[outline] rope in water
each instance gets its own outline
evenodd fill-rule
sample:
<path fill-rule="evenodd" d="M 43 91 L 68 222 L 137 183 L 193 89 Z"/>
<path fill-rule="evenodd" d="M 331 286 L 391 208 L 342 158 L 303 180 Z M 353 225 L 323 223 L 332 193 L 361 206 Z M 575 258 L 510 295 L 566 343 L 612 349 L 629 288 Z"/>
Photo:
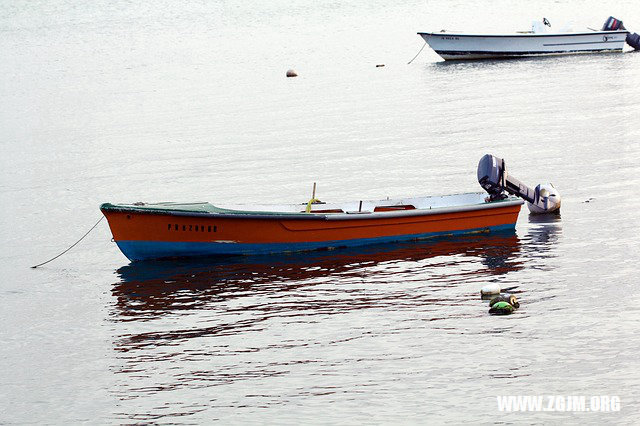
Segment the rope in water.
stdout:
<path fill-rule="evenodd" d="M 32 266 L 30 267 L 34 269 L 50 262 L 56 259 L 64 254 L 70 250 L 84 239 L 104 218 L 104 216 L 101 216 L 101 217 L 83 236 L 77 241 L 65 250 L 56 256 L 42 263 Z"/>
<path fill-rule="evenodd" d="M 407 63 L 408 65 L 412 63 L 418 56 L 422 51 L 427 44 L 426 40 L 422 47 L 414 57 Z"/>

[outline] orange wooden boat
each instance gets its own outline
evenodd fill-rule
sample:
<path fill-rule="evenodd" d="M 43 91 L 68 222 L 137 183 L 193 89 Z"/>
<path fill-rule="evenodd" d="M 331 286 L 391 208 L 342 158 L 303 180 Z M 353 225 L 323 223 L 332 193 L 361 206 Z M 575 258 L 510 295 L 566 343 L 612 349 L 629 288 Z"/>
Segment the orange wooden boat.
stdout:
<path fill-rule="evenodd" d="M 108 220 L 115 241 L 126 257 L 133 261 L 160 258 L 244 254 L 259 254 L 320 249 L 429 238 L 436 236 L 507 230 L 513 230 L 523 201 L 511 196 L 496 200 L 489 200 L 486 193 L 469 193 L 453 195 L 361 201 L 331 204 L 316 202 L 305 204 L 235 206 L 218 207 L 208 203 L 165 203 L 103 204 L 100 208 Z"/>

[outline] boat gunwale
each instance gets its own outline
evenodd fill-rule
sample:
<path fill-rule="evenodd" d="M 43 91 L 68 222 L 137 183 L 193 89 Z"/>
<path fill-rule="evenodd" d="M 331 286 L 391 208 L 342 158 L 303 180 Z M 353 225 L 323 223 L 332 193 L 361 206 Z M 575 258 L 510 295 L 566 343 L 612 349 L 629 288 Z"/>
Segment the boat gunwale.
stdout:
<path fill-rule="evenodd" d="M 498 34 L 478 34 L 460 33 L 438 32 L 434 33 L 430 32 L 417 32 L 418 35 L 440 36 L 473 37 L 488 37 L 495 38 L 514 37 L 519 38 L 526 37 L 530 37 L 534 38 L 539 37 L 566 37 L 608 34 L 629 34 L 630 30 L 615 30 L 613 31 L 602 31 L 580 32 L 554 33 L 520 33 Z"/>
<path fill-rule="evenodd" d="M 226 213 L 170 210 L 147 208 L 137 208 L 133 206 L 123 206 L 107 203 L 102 204 L 100 208 L 103 213 L 112 212 L 189 217 L 264 220 L 320 220 L 333 221 L 368 220 L 406 217 L 423 216 L 491 209 L 525 204 L 523 200 L 513 197 L 507 199 L 479 204 L 464 204 L 453 206 L 447 206 L 424 209 L 418 209 L 383 212 L 352 212 L 325 214 L 319 213 L 286 213 L 274 212 L 270 213 L 262 212 L 257 213 L 241 211 L 234 213 Z"/>

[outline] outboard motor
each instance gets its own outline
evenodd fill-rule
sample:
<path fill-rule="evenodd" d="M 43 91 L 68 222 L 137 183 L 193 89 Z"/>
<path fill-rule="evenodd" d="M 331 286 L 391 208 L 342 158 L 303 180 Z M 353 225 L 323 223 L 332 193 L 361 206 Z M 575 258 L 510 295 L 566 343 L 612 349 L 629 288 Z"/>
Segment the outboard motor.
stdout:
<path fill-rule="evenodd" d="M 612 16 L 610 16 L 607 20 L 603 26 L 602 31 L 609 31 L 626 30 L 626 29 L 623 24 L 623 22 L 617 19 Z"/>
<path fill-rule="evenodd" d="M 616 31 L 620 30 L 623 31 L 627 31 L 623 24 L 623 22 L 611 16 L 607 20 L 603 26 L 602 31 Z M 640 50 L 640 35 L 636 33 L 628 33 L 625 42 L 635 50 Z"/>
<path fill-rule="evenodd" d="M 640 50 L 640 35 L 636 33 L 630 34 L 632 33 L 629 33 L 626 38 L 626 43 L 636 50 Z"/>
<path fill-rule="evenodd" d="M 490 201 L 495 201 L 507 198 L 506 192 L 524 199 L 528 202 L 528 206 L 531 213 L 549 213 L 559 211 L 561 200 L 560 196 L 552 184 L 541 184 L 532 189 L 507 173 L 504 160 L 489 154 L 485 154 L 481 159 L 478 165 L 477 175 L 479 184 L 488 192 Z"/>

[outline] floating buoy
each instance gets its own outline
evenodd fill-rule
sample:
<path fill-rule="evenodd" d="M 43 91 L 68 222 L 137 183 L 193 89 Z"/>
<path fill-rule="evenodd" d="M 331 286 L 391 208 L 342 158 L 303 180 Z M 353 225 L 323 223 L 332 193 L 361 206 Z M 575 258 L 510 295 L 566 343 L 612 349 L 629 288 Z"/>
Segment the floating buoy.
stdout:
<path fill-rule="evenodd" d="M 481 288 L 481 296 L 489 296 L 499 294 L 501 290 L 500 286 L 496 283 L 492 283 L 485 286 Z"/>
<path fill-rule="evenodd" d="M 295 70 L 291 69 L 288 69 L 286 73 L 286 77 L 297 77 L 298 75 Z"/>
<path fill-rule="evenodd" d="M 520 307 L 520 305 L 516 297 L 516 296 L 509 294 L 502 294 L 492 298 L 489 303 L 490 308 L 491 307 L 499 302 L 504 302 L 508 303 L 516 309 Z"/>
<path fill-rule="evenodd" d="M 515 309 L 513 306 L 506 302 L 502 301 L 495 303 L 491 308 L 490 307 L 489 313 L 493 315 L 507 315 L 512 313 Z"/>
<path fill-rule="evenodd" d="M 514 308 L 518 309 L 520 306 L 520 304 L 517 299 L 516 296 L 512 295 L 510 295 L 509 298 L 509 302 Z"/>

